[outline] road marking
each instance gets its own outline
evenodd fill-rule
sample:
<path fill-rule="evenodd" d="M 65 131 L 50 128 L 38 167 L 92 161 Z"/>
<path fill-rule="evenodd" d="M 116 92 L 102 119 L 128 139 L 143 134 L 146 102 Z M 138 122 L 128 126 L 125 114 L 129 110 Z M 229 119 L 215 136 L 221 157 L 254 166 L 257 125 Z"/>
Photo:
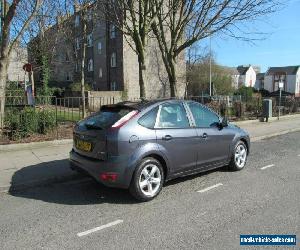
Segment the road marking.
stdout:
<path fill-rule="evenodd" d="M 270 165 L 265 166 L 260 169 L 262 170 L 266 170 L 264 169 L 270 168 L 276 166 L 274 164 L 270 164 Z"/>
<path fill-rule="evenodd" d="M 94 228 L 80 233 L 77 233 L 77 236 L 80 237 L 85 236 L 92 233 L 102 230 L 106 228 L 108 228 L 114 226 L 118 224 L 123 223 L 123 220 L 117 220 L 115 221 L 114 221 L 110 223 Z"/>
<path fill-rule="evenodd" d="M 201 190 L 200 190 L 196 192 L 202 193 L 206 192 L 210 190 L 218 187 L 224 185 L 222 183 L 218 183 L 218 184 L 211 186 Z"/>

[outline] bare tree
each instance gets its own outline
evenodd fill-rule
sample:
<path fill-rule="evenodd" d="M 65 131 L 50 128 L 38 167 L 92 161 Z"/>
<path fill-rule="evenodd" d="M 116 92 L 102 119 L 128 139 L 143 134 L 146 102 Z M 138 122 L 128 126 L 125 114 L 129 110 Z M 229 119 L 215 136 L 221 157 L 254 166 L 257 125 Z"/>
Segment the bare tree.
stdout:
<path fill-rule="evenodd" d="M 159 47 L 161 51 L 165 67 L 168 74 L 171 92 L 171 96 L 174 97 L 178 94 L 176 89 L 177 81 L 177 72 L 176 65 L 178 61 L 178 57 L 189 47 L 198 41 L 206 38 L 215 33 L 221 33 L 236 38 L 248 40 L 254 39 L 246 28 L 245 30 L 245 24 L 258 19 L 277 10 L 279 2 L 271 0 L 167 0 L 162 7 L 158 0 L 153 0 L 156 6 L 154 10 L 157 16 L 156 20 L 152 24 L 153 31 L 158 41 Z"/>
<path fill-rule="evenodd" d="M 207 46 L 203 47 L 204 48 L 200 47 L 200 44 L 196 43 L 195 43 L 188 48 L 187 49 L 187 58 L 186 77 L 185 96 L 187 97 L 189 94 L 189 89 L 191 84 L 194 83 L 194 71 L 195 65 L 201 62 L 204 58 L 208 49 Z"/>
<path fill-rule="evenodd" d="M 81 28 L 82 26 L 81 35 L 81 68 L 81 81 L 80 79 L 81 85 L 82 107 L 82 113 L 83 119 L 86 115 L 85 104 L 85 72 L 86 58 L 87 38 L 87 6 L 85 6 L 85 0 L 84 2 L 79 4 L 81 9 L 80 10 L 78 14 L 79 18 L 80 16 Z"/>
<path fill-rule="evenodd" d="M 187 77 L 189 82 L 188 89 L 188 95 L 194 95 L 198 96 L 204 94 L 209 94 L 209 87 L 210 77 L 209 70 L 211 64 L 212 72 L 212 76 L 213 90 L 215 94 L 220 95 L 229 95 L 233 94 L 234 90 L 232 82 L 232 69 L 218 64 L 215 57 L 213 52 L 211 56 L 210 52 L 203 52 L 202 56 L 197 56 L 197 59 L 191 61 L 191 63 L 188 68 Z"/>
<path fill-rule="evenodd" d="M 1 0 L 1 29 L 0 52 L 0 97 L 2 97 L 0 100 L 0 128 L 4 127 L 3 126 L 4 117 L 5 95 L 7 73 L 9 58 L 13 49 L 20 41 L 30 23 L 35 17 L 35 15 L 39 8 L 43 0 L 15 0 L 9 1 L 5 0 Z"/>
<path fill-rule="evenodd" d="M 27 45 L 29 54 L 29 59 L 33 66 L 33 72 L 42 72 L 42 80 L 41 78 L 42 85 L 40 89 L 38 94 L 46 96 L 52 95 L 52 91 L 49 90 L 48 83 L 51 75 L 50 68 L 51 63 L 55 60 L 55 51 L 57 47 L 59 40 L 60 29 L 62 25 L 59 21 L 61 17 L 60 16 L 63 11 L 61 3 L 51 0 L 43 0 L 43 3 L 39 9 L 36 14 L 36 18 L 32 21 L 25 33 L 24 41 Z M 55 26 L 55 35 L 49 34 Z"/>
<path fill-rule="evenodd" d="M 85 97 L 85 87 L 87 58 L 86 57 L 88 34 L 93 28 L 90 22 L 93 18 L 95 3 L 95 1 L 89 0 L 67 0 L 55 2 L 52 0 L 45 0 L 44 4 L 38 14 L 36 19 L 31 26 L 31 38 L 35 33 L 35 38 L 31 40 L 30 47 L 30 51 L 34 53 L 33 57 L 36 61 L 36 69 L 43 72 L 43 77 L 42 82 L 44 87 L 50 75 L 50 68 L 56 68 L 62 61 L 69 62 L 71 61 L 76 63 L 77 69 L 80 73 L 80 87 L 82 99 L 82 114 L 84 118 L 86 116 Z M 71 49 L 74 53 L 71 55 L 68 53 Z"/>
<path fill-rule="evenodd" d="M 123 34 L 126 40 L 129 45 L 137 55 L 138 59 L 139 69 L 139 75 L 140 97 L 142 99 L 146 98 L 146 93 L 145 89 L 146 81 L 145 77 L 146 65 L 146 59 L 147 55 L 146 51 L 148 43 L 150 37 L 151 27 L 152 23 L 156 17 L 156 13 L 153 9 L 153 0 L 117 0 L 113 1 L 99 0 L 98 4 L 103 7 L 100 9 L 104 10 L 104 18 L 117 27 Z M 164 1 L 162 0 L 157 0 L 156 2 L 157 6 L 162 5 Z"/>
<path fill-rule="evenodd" d="M 75 59 L 80 58 L 81 63 L 80 72 L 81 73 L 80 80 L 81 85 L 82 107 L 82 113 L 83 119 L 86 115 L 85 96 L 85 77 L 86 65 L 87 61 L 86 54 L 88 43 L 88 27 L 89 21 L 93 18 L 95 7 L 95 0 L 71 0 L 75 8 L 74 13 L 75 13 L 75 26 L 79 26 L 73 30 L 74 34 L 77 40 L 76 43 L 80 43 L 75 46 Z M 76 51 L 80 48 L 81 53 L 79 56 Z M 70 4 L 70 0 L 66 0 L 66 7 L 68 2 Z M 78 17 L 78 22 L 76 19 Z"/>

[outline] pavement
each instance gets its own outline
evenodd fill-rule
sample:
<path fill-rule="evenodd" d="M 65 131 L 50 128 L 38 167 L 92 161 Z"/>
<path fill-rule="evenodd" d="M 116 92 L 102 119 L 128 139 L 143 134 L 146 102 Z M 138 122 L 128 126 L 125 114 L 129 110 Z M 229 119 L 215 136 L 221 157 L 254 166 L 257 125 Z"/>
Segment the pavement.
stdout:
<path fill-rule="evenodd" d="M 290 115 L 292 116 L 283 117 L 279 120 L 276 119 L 278 118 L 273 118 L 270 122 L 248 121 L 236 122 L 235 124 L 239 126 L 249 132 L 251 139 L 251 141 L 256 141 L 288 133 L 293 132 L 300 131 L 300 115 Z"/>
<path fill-rule="evenodd" d="M 0 192 L 7 192 L 12 189 L 16 190 L 39 185 L 82 178 L 83 177 L 69 169 L 68 158 L 68 154 L 72 147 L 72 140 L 60 140 L 62 141 L 43 142 L 24 144 L 4 145 L 0 145 Z M 256 141 L 275 136 L 291 132 L 300 131 L 300 115 L 294 115 L 285 117 L 278 121 L 274 118 L 271 122 L 267 123 L 256 121 L 247 121 L 237 122 L 236 124 L 249 132 L 251 137 L 251 141 Z"/>
<path fill-rule="evenodd" d="M 110 189 L 102 186 L 91 179 L 81 179 L 57 183 L 0 194 L 0 243 L 1 249 L 162 249 L 231 249 L 299 249 L 300 223 L 300 170 L 299 166 L 300 154 L 300 131 L 259 141 L 253 142 L 250 156 L 244 170 L 237 172 L 232 172 L 224 168 L 193 176 L 177 179 L 167 183 L 158 197 L 151 202 L 143 203 L 136 202 L 126 190 Z M 297 247 L 240 247 L 239 242 L 240 234 L 297 234 Z"/>

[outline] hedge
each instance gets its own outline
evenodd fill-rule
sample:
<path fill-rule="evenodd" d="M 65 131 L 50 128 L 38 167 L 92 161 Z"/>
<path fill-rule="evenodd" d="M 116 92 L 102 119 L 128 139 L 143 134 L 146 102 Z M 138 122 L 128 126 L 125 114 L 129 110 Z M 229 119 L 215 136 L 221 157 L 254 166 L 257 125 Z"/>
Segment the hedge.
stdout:
<path fill-rule="evenodd" d="M 26 107 L 22 110 L 16 109 L 11 109 L 6 112 L 5 117 L 5 126 L 10 135 L 10 139 L 16 140 L 27 137 L 33 134 L 45 134 L 50 131 L 54 129 L 56 125 L 56 116 L 55 111 L 47 109 L 40 109 L 32 107 Z"/>

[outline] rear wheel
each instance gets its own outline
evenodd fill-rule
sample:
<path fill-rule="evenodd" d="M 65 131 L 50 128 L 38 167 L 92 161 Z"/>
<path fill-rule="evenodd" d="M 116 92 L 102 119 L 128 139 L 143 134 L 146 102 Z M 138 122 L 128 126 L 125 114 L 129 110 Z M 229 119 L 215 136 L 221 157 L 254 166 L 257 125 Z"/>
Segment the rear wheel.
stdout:
<path fill-rule="evenodd" d="M 133 176 L 129 190 L 132 195 L 137 199 L 141 201 L 148 201 L 152 199 L 158 195 L 161 191 L 164 179 L 164 174 L 163 169 L 159 161 L 151 157 L 149 157 L 142 160 L 142 162 L 138 166 Z"/>
<path fill-rule="evenodd" d="M 247 147 L 243 141 L 239 141 L 235 146 L 229 167 L 232 170 L 237 171 L 242 170 L 245 166 L 247 161 L 248 151 Z"/>

